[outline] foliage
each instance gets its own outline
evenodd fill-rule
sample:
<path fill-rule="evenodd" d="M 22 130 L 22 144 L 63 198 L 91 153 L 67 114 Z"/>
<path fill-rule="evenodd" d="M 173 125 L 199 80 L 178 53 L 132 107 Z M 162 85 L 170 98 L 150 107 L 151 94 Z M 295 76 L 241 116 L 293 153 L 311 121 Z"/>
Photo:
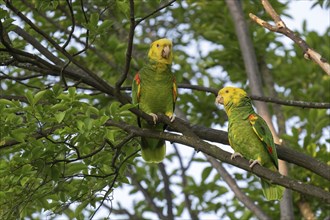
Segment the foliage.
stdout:
<path fill-rule="evenodd" d="M 116 96 L 115 84 L 125 72 L 131 17 L 130 0 L 66 1 L 22 0 L 9 2 L 35 25 L 39 32 L 16 14 L 14 9 L 4 4 L 0 5 L 1 29 L 0 60 L 1 64 L 0 127 L 0 219 L 41 218 L 45 215 L 82 219 L 93 216 L 102 204 L 109 205 L 112 193 L 120 188 L 130 189 L 130 196 L 137 196 L 133 203 L 134 208 L 125 207 L 125 203 L 113 204 L 102 218 L 108 215 L 145 218 L 168 216 L 169 200 L 163 189 L 169 186 L 174 217 L 208 216 L 234 219 L 241 218 L 246 219 L 255 218 L 253 212 L 242 205 L 202 154 L 197 154 L 187 146 L 168 147 L 167 157 L 164 162 L 165 174 L 158 165 L 144 163 L 139 157 L 139 138 L 115 126 L 106 124 L 108 120 L 136 126 L 136 117 L 130 110 L 133 106 L 124 98 L 131 93 L 126 87 L 130 86 L 134 74 L 143 64 L 149 43 L 158 38 L 165 36 L 173 40 L 175 54 L 173 69 L 179 83 L 191 84 L 217 89 L 229 84 L 234 84 L 249 90 L 243 60 L 232 20 L 225 1 L 192 0 L 178 1 L 149 17 L 145 17 L 169 1 L 135 1 L 135 21 L 144 18 L 135 29 L 130 69 L 121 91 L 122 96 Z M 301 100 L 317 102 L 330 102 L 330 78 L 316 65 L 302 58 L 302 51 L 296 46 L 285 46 L 278 35 L 267 31 L 249 21 L 248 12 L 263 16 L 264 10 L 258 0 L 243 1 L 243 9 L 250 31 L 260 68 L 265 64 L 272 77 L 279 98 L 285 100 Z M 325 163 L 329 163 L 329 110 L 282 106 L 287 133 L 281 136 L 287 146 L 316 158 Z M 219 128 L 226 125 L 227 120 L 223 111 L 215 106 L 213 94 L 195 90 L 180 89 L 176 108 L 193 124 Z M 279 203 L 264 202 L 257 177 L 227 164 L 225 167 L 236 180 L 241 189 L 270 216 L 277 220 L 280 216 Z M 324 34 L 310 31 L 305 26 L 301 34 L 311 47 L 326 57 L 330 57 L 329 28 Z M 290 170 L 290 176 L 295 179 L 316 185 L 329 191 L 328 181 L 314 173 L 297 166 Z M 302 198 L 308 201 L 317 218 L 325 219 L 329 205 L 316 198 L 293 192 L 293 200 L 298 202 Z M 290 14 L 285 3 L 273 3 L 279 14 Z M 270 94 L 267 78 L 262 74 L 263 87 L 266 94 Z M 317 1 L 314 7 L 322 6 L 329 9 L 328 1 Z M 298 208 L 293 206 L 298 219 L 303 217 Z M 274 105 L 269 108 L 276 119 L 276 111 Z M 103 80 L 99 82 L 94 75 Z"/>

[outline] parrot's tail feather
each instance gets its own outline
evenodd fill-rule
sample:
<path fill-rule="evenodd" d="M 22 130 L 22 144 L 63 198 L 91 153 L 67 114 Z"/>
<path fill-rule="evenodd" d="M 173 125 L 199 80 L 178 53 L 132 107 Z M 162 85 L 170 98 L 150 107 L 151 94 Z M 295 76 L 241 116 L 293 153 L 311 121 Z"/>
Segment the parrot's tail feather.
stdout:
<path fill-rule="evenodd" d="M 142 157 L 146 162 L 151 163 L 160 163 L 165 158 L 166 152 L 166 147 L 165 142 L 166 141 L 157 139 L 149 138 L 141 138 L 141 149 Z"/>
<path fill-rule="evenodd" d="M 272 184 L 265 180 L 261 179 L 261 183 L 264 195 L 267 200 L 280 200 L 282 198 L 285 188 L 281 186 Z"/>

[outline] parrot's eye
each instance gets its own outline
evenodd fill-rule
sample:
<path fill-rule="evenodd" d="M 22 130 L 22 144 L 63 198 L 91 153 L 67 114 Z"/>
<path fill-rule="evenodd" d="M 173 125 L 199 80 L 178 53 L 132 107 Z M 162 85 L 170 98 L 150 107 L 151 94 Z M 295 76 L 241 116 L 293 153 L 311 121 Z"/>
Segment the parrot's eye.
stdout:
<path fill-rule="evenodd" d="M 227 90 L 224 92 L 229 93 L 229 91 Z"/>
<path fill-rule="evenodd" d="M 159 45 L 159 44 L 156 45 L 158 49 Z"/>

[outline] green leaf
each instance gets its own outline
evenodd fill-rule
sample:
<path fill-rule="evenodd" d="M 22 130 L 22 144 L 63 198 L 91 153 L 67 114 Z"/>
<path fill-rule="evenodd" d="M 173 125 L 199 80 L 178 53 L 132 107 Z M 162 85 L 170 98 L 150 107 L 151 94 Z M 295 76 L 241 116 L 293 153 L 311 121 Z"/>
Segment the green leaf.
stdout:
<path fill-rule="evenodd" d="M 78 122 L 77 120 L 77 126 L 79 130 L 83 133 L 85 132 L 85 123 L 84 122 L 79 120 Z"/>
<path fill-rule="evenodd" d="M 26 129 L 24 128 L 19 128 L 17 129 L 16 129 L 11 132 L 11 136 L 17 141 L 19 142 L 23 142 L 25 141 L 26 133 Z"/>
<path fill-rule="evenodd" d="M 66 114 L 66 111 L 62 111 L 64 112 L 60 112 L 56 114 L 55 113 L 55 117 L 58 123 L 61 123 L 63 120 Z"/>
<path fill-rule="evenodd" d="M 185 207 L 185 203 L 181 203 L 179 207 L 178 208 L 177 212 L 177 216 L 181 216 L 183 212 Z"/>
<path fill-rule="evenodd" d="M 54 105 L 51 107 L 52 112 L 53 111 L 63 110 L 67 108 L 67 104 L 61 103 L 59 103 Z"/>
<path fill-rule="evenodd" d="M 12 101 L 5 99 L 0 99 L 0 104 L 3 105 L 15 106 Z"/>
<path fill-rule="evenodd" d="M 7 11 L 2 8 L 0 8 L 0 17 L 3 18 L 7 17 L 8 13 Z"/>
<path fill-rule="evenodd" d="M 106 32 L 106 30 L 109 30 L 113 23 L 113 21 L 107 20 L 106 20 L 99 26 L 98 30 L 101 34 L 102 33 Z"/>
<path fill-rule="evenodd" d="M 99 118 L 100 125 L 102 125 L 108 121 L 109 117 L 109 116 L 104 115 Z"/>
<path fill-rule="evenodd" d="M 41 90 L 43 91 L 39 91 L 34 97 L 34 102 L 36 103 L 43 97 L 46 92 L 48 92 L 48 90 Z"/>
<path fill-rule="evenodd" d="M 124 0 L 119 0 L 116 2 L 119 9 L 128 19 L 129 16 L 129 5 L 128 1 Z"/>
<path fill-rule="evenodd" d="M 28 177 L 23 177 L 20 181 L 20 183 L 24 188 L 27 182 L 28 182 L 30 178 Z"/>
<path fill-rule="evenodd" d="M 115 140 L 115 131 L 113 130 L 107 130 L 106 133 L 105 137 L 111 142 L 114 142 Z"/>
<path fill-rule="evenodd" d="M 80 204 L 79 204 L 75 211 L 75 216 L 78 216 L 78 219 L 84 219 L 82 215 L 81 217 L 81 215 L 83 211 L 86 207 L 88 205 L 89 201 L 84 201 Z"/>
<path fill-rule="evenodd" d="M 123 112 L 124 111 L 126 111 L 137 106 L 136 104 L 132 104 L 128 103 L 130 104 L 126 104 L 121 107 L 120 108 L 119 110 Z"/>
<path fill-rule="evenodd" d="M 71 164 L 68 169 L 67 171 L 72 174 L 79 173 L 86 169 L 86 165 L 82 163 L 71 163 Z"/>
<path fill-rule="evenodd" d="M 75 87 L 71 87 L 68 89 L 69 95 L 72 99 L 73 96 L 74 98 L 76 94 L 76 88 Z"/>
<path fill-rule="evenodd" d="M 25 97 L 26 97 L 31 106 L 34 106 L 35 104 L 34 97 L 31 91 L 32 90 L 28 90 L 26 93 Z"/>
<path fill-rule="evenodd" d="M 89 118 L 87 118 L 84 120 L 85 128 L 86 129 L 89 131 L 92 129 L 93 123 L 93 119 Z"/>
<path fill-rule="evenodd" d="M 114 117 L 116 117 L 119 109 L 120 107 L 120 103 L 118 102 L 113 102 L 110 106 L 110 115 Z"/>
<path fill-rule="evenodd" d="M 92 106 L 88 106 L 87 109 L 86 113 L 87 111 L 89 116 L 90 114 L 90 113 L 98 116 L 99 114 L 99 110 L 96 108 Z"/>
<path fill-rule="evenodd" d="M 213 168 L 214 167 L 207 167 L 203 170 L 202 175 L 202 182 L 205 182 L 206 178 L 207 179 L 211 172 Z"/>
<path fill-rule="evenodd" d="M 98 26 L 99 16 L 99 14 L 97 13 L 92 13 L 90 16 L 89 22 L 89 26 L 91 29 L 92 30 L 96 30 Z"/>

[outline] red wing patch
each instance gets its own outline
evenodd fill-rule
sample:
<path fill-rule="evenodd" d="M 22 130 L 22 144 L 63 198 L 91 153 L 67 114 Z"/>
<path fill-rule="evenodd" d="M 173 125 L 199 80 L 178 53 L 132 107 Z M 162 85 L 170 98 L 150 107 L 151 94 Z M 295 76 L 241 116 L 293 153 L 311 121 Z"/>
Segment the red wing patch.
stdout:
<path fill-rule="evenodd" d="M 137 98 L 138 103 L 139 101 L 141 90 L 140 83 L 141 81 L 139 73 L 137 73 L 134 78 L 135 84 L 137 85 L 137 89 L 136 93 L 137 92 L 136 96 Z"/>
<path fill-rule="evenodd" d="M 134 78 L 134 80 L 135 80 L 137 85 L 141 84 L 140 83 L 140 78 L 139 73 L 137 73 Z"/>
<path fill-rule="evenodd" d="M 251 122 L 255 122 L 253 121 L 257 120 L 258 117 L 254 114 L 250 114 L 248 117 L 248 118 Z"/>
<path fill-rule="evenodd" d="M 273 152 L 273 150 L 271 146 L 267 146 L 268 150 L 268 151 L 271 155 Z"/>

